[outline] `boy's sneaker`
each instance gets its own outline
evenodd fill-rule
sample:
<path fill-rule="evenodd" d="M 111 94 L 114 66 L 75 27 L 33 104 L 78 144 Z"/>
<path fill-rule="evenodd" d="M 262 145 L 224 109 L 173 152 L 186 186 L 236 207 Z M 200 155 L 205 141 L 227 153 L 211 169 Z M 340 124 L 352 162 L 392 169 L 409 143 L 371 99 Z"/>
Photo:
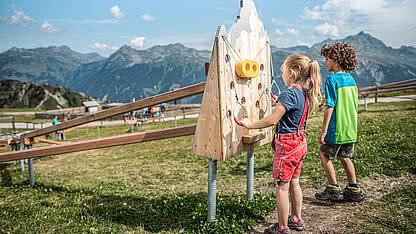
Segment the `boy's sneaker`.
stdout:
<path fill-rule="evenodd" d="M 303 231 L 304 229 L 304 222 L 303 220 L 299 220 L 296 222 L 293 221 L 292 216 L 289 216 L 288 219 L 288 227 L 291 229 L 298 231 Z"/>
<path fill-rule="evenodd" d="M 319 200 L 325 201 L 329 200 L 334 201 L 339 201 L 343 200 L 343 193 L 342 189 L 338 186 L 330 185 L 329 184 L 323 192 L 319 192 L 315 194 L 315 197 Z"/>
<path fill-rule="evenodd" d="M 269 233 L 270 234 L 290 234 L 290 229 L 288 228 L 284 229 L 280 229 L 279 224 L 277 223 L 272 225 L 264 231 L 265 234 Z"/>
<path fill-rule="evenodd" d="M 363 192 L 360 188 L 347 186 L 344 190 L 343 192 L 344 200 L 346 201 L 361 202 L 364 198 L 365 196 Z"/>

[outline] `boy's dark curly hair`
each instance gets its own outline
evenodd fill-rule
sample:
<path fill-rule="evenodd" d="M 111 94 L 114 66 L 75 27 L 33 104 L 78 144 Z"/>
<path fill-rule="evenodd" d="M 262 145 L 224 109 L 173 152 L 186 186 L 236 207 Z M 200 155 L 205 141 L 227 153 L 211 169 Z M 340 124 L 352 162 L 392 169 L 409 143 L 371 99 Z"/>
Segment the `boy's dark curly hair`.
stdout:
<path fill-rule="evenodd" d="M 325 44 L 321 49 L 320 54 L 323 56 L 331 59 L 339 65 L 340 65 L 342 69 L 348 72 L 350 72 L 354 71 L 357 65 L 357 57 L 355 49 L 348 43 L 346 41 L 345 43 Z"/>

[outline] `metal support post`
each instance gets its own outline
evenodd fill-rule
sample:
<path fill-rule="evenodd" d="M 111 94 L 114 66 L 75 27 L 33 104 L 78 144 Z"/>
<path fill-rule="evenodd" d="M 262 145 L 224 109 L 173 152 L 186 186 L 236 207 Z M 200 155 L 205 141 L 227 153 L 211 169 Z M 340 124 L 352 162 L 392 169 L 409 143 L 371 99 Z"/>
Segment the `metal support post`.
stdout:
<path fill-rule="evenodd" d="M 28 161 L 29 177 L 29 184 L 33 186 L 34 184 L 34 173 L 33 162 L 32 158 L 29 158 Z M 32 145 L 25 145 L 25 150 L 29 150 L 32 149 Z"/>
<path fill-rule="evenodd" d="M 247 178 L 246 187 L 246 194 L 247 200 L 253 200 L 254 181 L 254 146 L 250 144 L 250 148 L 248 152 L 247 153 L 247 163 L 246 180 Z"/>
<path fill-rule="evenodd" d="M 76 130 L 76 135 L 78 138 L 78 127 Z"/>
<path fill-rule="evenodd" d="M 89 129 L 87 125 L 86 132 L 86 136 L 88 136 L 88 129 Z"/>
<path fill-rule="evenodd" d="M 217 165 L 217 161 L 218 160 L 209 158 L 208 161 L 208 216 L 207 218 L 208 222 L 213 221 L 215 220 L 216 212 L 216 185 Z"/>
<path fill-rule="evenodd" d="M 100 136 L 100 128 L 101 127 L 97 126 L 97 136 Z"/>
<path fill-rule="evenodd" d="M 20 160 L 21 166 L 21 171 L 24 172 L 25 168 L 24 162 L 25 164 L 24 160 Z M 16 146 L 16 151 L 20 151 L 21 149 L 21 145 L 19 142 Z"/>
<path fill-rule="evenodd" d="M 365 113 L 366 111 L 367 113 L 367 96 L 364 97 Z"/>

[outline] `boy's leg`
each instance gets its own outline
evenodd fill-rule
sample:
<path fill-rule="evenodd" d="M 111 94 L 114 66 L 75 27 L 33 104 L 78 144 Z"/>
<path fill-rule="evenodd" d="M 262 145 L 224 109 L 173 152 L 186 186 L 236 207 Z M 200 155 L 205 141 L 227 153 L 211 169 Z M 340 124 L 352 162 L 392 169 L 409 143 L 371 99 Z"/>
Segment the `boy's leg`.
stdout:
<path fill-rule="evenodd" d="M 334 167 L 331 160 L 326 156 L 324 152 L 320 152 L 321 163 L 326 175 L 328 179 L 328 183 L 331 184 L 337 184 L 336 175 Z"/>
<path fill-rule="evenodd" d="M 288 195 L 289 189 L 289 182 L 277 181 L 276 184 L 276 204 L 278 212 L 278 219 L 279 227 L 282 229 L 288 228 L 288 224 L 289 206 L 289 199 Z"/>
<path fill-rule="evenodd" d="M 322 166 L 323 167 L 328 180 L 328 185 L 324 191 L 316 193 L 315 196 L 318 200 L 329 200 L 338 201 L 343 200 L 343 197 L 342 190 L 337 183 L 335 170 L 332 162 L 329 158 L 325 152 L 326 151 L 328 151 L 329 155 L 332 155 L 332 151 L 336 150 L 335 149 L 335 145 L 322 145 L 320 155 Z"/>
<path fill-rule="evenodd" d="M 290 187 L 291 207 L 291 212 L 292 220 L 296 222 L 302 219 L 301 215 L 301 211 L 303 203 L 303 196 L 301 188 L 299 182 L 299 176 L 298 178 L 292 179 L 290 183 Z"/>
<path fill-rule="evenodd" d="M 347 176 L 349 184 L 357 184 L 356 176 L 355 172 L 355 168 L 353 164 L 351 159 L 349 158 L 342 157 L 338 157 L 338 158 L 342 163 L 342 164 Z"/>

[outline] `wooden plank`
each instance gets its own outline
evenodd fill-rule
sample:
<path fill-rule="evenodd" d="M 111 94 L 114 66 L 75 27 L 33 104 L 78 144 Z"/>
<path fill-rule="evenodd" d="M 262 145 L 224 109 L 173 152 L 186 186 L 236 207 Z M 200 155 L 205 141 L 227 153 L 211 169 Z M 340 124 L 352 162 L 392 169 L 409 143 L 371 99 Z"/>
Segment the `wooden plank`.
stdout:
<path fill-rule="evenodd" d="M 221 119 L 219 113 L 219 106 L 218 73 L 218 55 L 217 57 L 219 39 L 216 37 L 211 56 L 207 79 L 203 98 L 202 100 L 200 117 L 199 117 L 193 141 L 192 148 L 192 153 L 199 155 L 217 159 L 218 160 L 222 160 L 221 141 L 221 136 L 220 129 Z"/>
<path fill-rule="evenodd" d="M 374 90 L 382 88 L 384 88 L 397 85 L 401 84 L 410 83 L 416 82 L 416 79 L 412 79 L 408 80 L 397 82 L 390 83 L 382 85 L 376 86 L 367 87 L 363 88 L 359 88 L 359 90 L 360 92 L 365 91 Z"/>
<path fill-rule="evenodd" d="M 0 140 L 0 145 L 10 145 L 11 141 L 11 139 L 7 139 L 3 140 Z"/>
<path fill-rule="evenodd" d="M 243 135 L 242 138 L 242 142 L 245 144 L 252 144 L 257 142 L 266 138 L 266 135 L 262 133 L 255 135 Z"/>
<path fill-rule="evenodd" d="M 150 131 L 133 134 L 111 137 L 68 144 L 38 148 L 28 150 L 3 153 L 0 153 L 0 162 L 4 162 L 32 158 L 36 158 L 51 155 L 55 155 L 88 150 L 104 148 L 137 143 L 183 136 L 192 135 L 195 133 L 196 125 L 190 125 L 188 126 Z"/>
<path fill-rule="evenodd" d="M 42 142 L 45 143 L 59 145 L 67 144 L 69 142 L 56 141 L 48 139 L 42 138 L 37 137 L 36 139 L 35 137 L 33 142 L 36 143 Z"/>
<path fill-rule="evenodd" d="M 409 86 L 405 87 L 397 88 L 385 89 L 376 91 L 360 92 L 360 95 L 367 96 L 365 95 L 380 93 L 386 93 L 398 91 L 405 90 L 416 89 L 416 86 Z"/>
<path fill-rule="evenodd" d="M 172 91 L 158 95 L 116 107 L 98 112 L 71 120 L 64 122 L 48 127 L 41 129 L 36 130 L 22 135 L 20 139 L 29 138 L 45 135 L 51 133 L 91 122 L 119 115 L 147 107 L 167 102 L 172 100 L 179 99 L 202 93 L 203 93 L 205 86 L 205 82 L 201 82 L 203 83 L 196 84 Z"/>

